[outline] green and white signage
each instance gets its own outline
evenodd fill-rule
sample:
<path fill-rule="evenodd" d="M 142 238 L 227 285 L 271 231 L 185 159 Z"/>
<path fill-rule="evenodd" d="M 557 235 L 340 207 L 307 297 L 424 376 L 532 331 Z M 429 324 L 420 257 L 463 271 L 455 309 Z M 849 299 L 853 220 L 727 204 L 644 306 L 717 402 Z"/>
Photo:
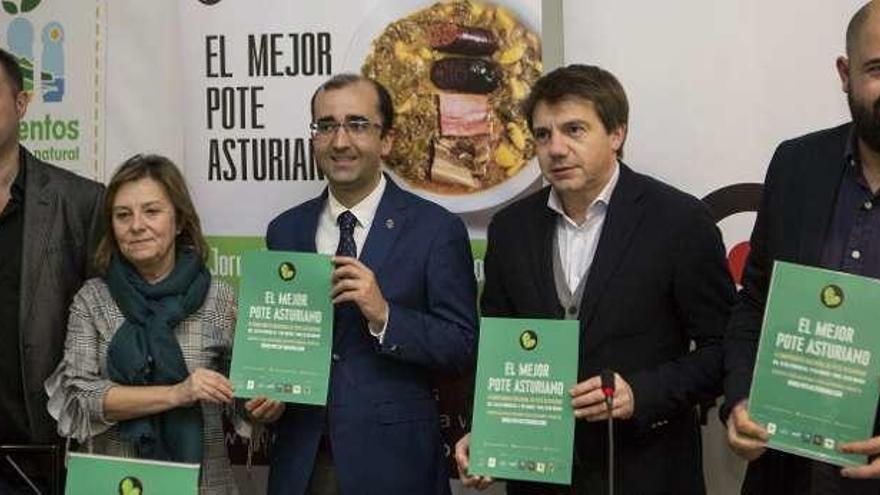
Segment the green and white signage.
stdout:
<path fill-rule="evenodd" d="M 579 323 L 572 320 L 555 320 L 482 318 L 481 325 L 470 453 L 470 473 L 502 478 L 567 484 L 571 482 L 574 433 L 574 415 L 568 390 L 577 382 Z"/>
<path fill-rule="evenodd" d="M 764 426 L 770 434 L 769 447 L 837 465 L 855 465 L 867 463 L 865 456 L 840 453 L 838 447 L 841 443 L 869 439 L 872 435 L 877 404 L 880 367 L 877 354 L 880 349 L 880 280 L 782 262 L 776 262 L 772 276 L 749 402 L 749 412 L 753 419 Z"/>
<path fill-rule="evenodd" d="M 286 402 L 321 405 L 326 403 L 333 331 L 333 309 L 330 297 L 330 284 L 332 268 L 329 256 L 316 254 L 273 251 L 245 251 L 242 256 L 242 275 L 239 293 L 239 310 L 230 376 L 237 397 L 264 396 Z"/>

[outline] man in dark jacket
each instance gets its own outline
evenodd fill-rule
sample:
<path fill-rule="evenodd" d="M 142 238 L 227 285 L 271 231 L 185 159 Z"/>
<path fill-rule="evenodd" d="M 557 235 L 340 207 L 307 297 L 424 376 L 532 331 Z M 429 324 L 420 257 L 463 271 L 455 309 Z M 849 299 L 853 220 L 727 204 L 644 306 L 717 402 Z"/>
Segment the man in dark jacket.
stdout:
<path fill-rule="evenodd" d="M 59 362 L 62 354 L 70 300 L 90 273 L 91 259 L 98 233 L 103 185 L 40 161 L 19 144 L 19 123 L 26 111 L 29 95 L 24 91 L 21 70 L 14 56 L 0 49 L 0 197 L 0 445 L 6 449 L 0 457 L 0 493 L 34 493 L 12 462 L 39 486 L 44 493 L 53 493 L 54 488 L 48 486 L 52 473 L 51 455 L 40 454 L 29 449 L 55 446 L 61 449 L 55 423 L 47 411 L 47 397 L 42 384 Z"/>
<path fill-rule="evenodd" d="M 776 151 L 767 171 L 762 202 L 751 238 L 751 251 L 743 276 L 743 286 L 725 338 L 725 402 L 721 418 L 727 422 L 729 445 L 738 455 L 750 461 L 742 491 L 749 494 L 838 494 L 855 495 L 880 493 L 880 432 L 875 427 L 873 439 L 841 446 L 842 450 L 870 456 L 874 460 L 867 466 L 844 469 L 777 451 L 765 451 L 767 432 L 748 417 L 747 402 L 773 262 L 781 260 L 880 278 L 880 208 L 876 208 L 880 186 L 880 2 L 875 0 L 863 6 L 850 21 L 846 36 L 847 56 L 837 59 L 837 67 L 852 115 L 853 122 L 783 142 Z"/>

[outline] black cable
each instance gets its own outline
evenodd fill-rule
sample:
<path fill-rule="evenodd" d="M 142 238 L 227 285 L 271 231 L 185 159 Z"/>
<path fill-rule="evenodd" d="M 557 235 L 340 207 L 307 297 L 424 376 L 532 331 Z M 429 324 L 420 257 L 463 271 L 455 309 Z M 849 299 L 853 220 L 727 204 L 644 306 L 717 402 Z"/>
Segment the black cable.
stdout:
<path fill-rule="evenodd" d="M 614 452 L 613 419 L 611 416 L 613 398 L 607 400 L 608 406 L 608 411 L 609 415 L 607 420 L 608 432 L 608 466 L 609 488 L 609 495 L 614 495 Z"/>
<path fill-rule="evenodd" d="M 613 371 L 608 369 L 603 369 L 601 373 L 602 390 L 605 398 L 606 409 L 608 414 L 607 420 L 608 434 L 608 484 L 609 488 L 608 495 L 614 495 L 614 444 L 613 421 L 613 399 L 615 388 L 615 376 Z"/>

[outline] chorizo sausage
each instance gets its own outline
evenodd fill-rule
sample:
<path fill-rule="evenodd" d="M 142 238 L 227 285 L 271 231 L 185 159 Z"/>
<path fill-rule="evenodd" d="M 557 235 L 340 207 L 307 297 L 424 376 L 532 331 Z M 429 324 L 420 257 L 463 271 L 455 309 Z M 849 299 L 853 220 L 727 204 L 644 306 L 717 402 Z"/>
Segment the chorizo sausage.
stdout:
<path fill-rule="evenodd" d="M 431 68 L 431 80 L 439 89 L 459 91 L 467 93 L 488 94 L 499 86 L 501 76 L 497 66 L 494 62 L 481 59 L 450 57 L 435 61 Z"/>
<path fill-rule="evenodd" d="M 493 33 L 487 29 L 463 26 L 450 23 L 435 23 L 429 30 L 429 36 L 431 47 L 442 52 L 474 56 L 489 56 L 497 50 L 498 44 Z"/>

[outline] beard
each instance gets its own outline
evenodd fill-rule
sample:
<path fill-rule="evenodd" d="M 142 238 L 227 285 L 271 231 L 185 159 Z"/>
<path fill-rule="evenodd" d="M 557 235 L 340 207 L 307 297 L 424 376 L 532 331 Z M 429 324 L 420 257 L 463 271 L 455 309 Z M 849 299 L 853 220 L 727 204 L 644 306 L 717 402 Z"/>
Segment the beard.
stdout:
<path fill-rule="evenodd" d="M 875 152 L 880 153 L 880 98 L 874 101 L 873 105 L 863 105 L 855 101 L 851 91 L 848 95 L 848 103 L 857 135 L 862 142 Z"/>

